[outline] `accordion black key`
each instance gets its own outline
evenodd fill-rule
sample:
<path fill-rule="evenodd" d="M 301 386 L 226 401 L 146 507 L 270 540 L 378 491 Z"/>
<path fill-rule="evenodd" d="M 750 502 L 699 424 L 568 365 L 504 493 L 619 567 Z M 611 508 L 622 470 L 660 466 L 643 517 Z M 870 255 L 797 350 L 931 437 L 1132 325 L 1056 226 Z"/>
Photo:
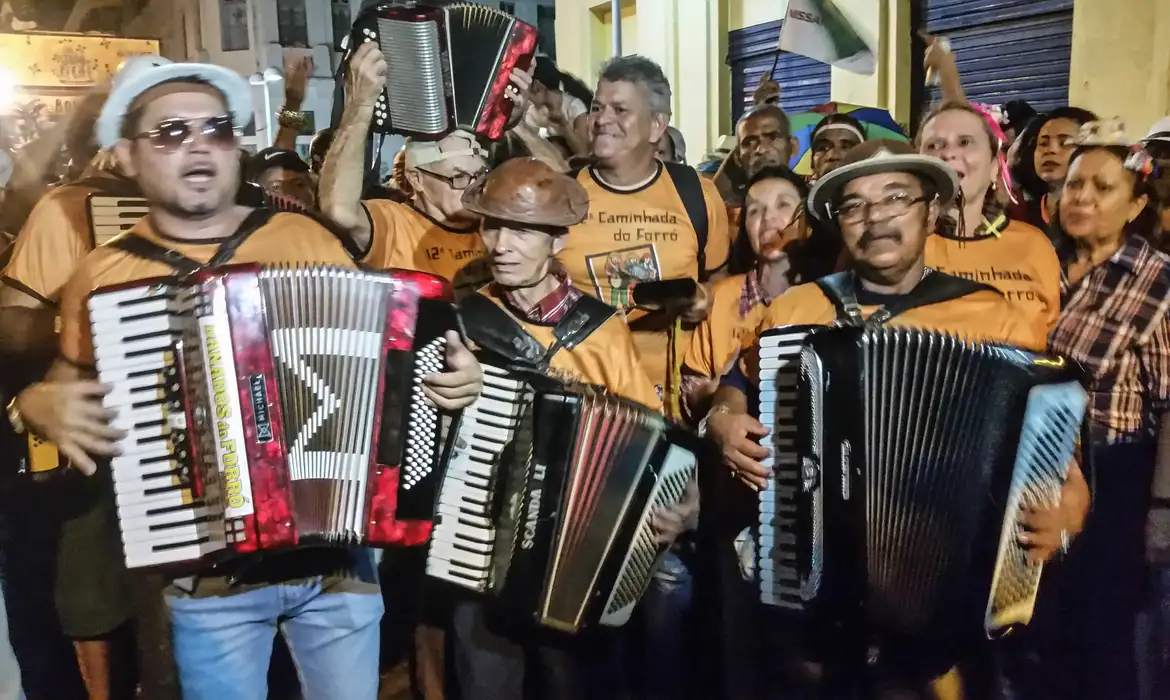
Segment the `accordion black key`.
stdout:
<path fill-rule="evenodd" d="M 87 196 L 87 209 L 90 225 L 91 240 L 93 247 L 101 246 L 113 238 L 128 230 L 146 215 L 149 211 L 147 202 L 144 198 L 131 196 L 116 196 L 94 193 Z"/>
<path fill-rule="evenodd" d="M 98 378 L 112 387 L 102 404 L 118 413 L 113 425 L 127 432 L 110 464 L 127 567 L 153 566 L 194 560 L 223 551 L 241 553 L 315 543 L 418 544 L 427 536 L 439 475 L 434 472 L 445 449 L 438 410 L 424 399 L 420 378 L 444 367 L 444 332 L 456 326 L 449 285 L 439 278 L 408 271 L 377 273 L 326 267 L 264 269 L 240 264 L 210 271 L 182 284 L 167 278 L 97 289 L 88 300 Z"/>
<path fill-rule="evenodd" d="M 388 65 L 386 89 L 376 102 L 373 126 L 374 133 L 394 133 L 415 138 L 437 140 L 459 127 L 492 140 L 502 137 L 514 104 L 505 94 L 513 68 L 528 70 L 536 50 L 537 29 L 501 11 L 468 2 L 441 7 L 383 5 L 365 13 L 356 20 L 351 38 L 355 45 L 375 40 L 382 49 Z"/>
<path fill-rule="evenodd" d="M 760 421 L 773 432 L 760 443 L 773 451 L 766 464 L 775 475 L 760 497 L 756 575 L 762 601 L 826 628 L 839 624 L 878 637 L 944 641 L 1000 633 L 1030 621 L 1042 567 L 1029 562 L 1017 541 L 1021 506 L 1056 504 L 1073 453 L 1087 401 L 1077 370 L 1058 359 L 1000 345 L 968 343 L 948 335 L 908 329 L 873 329 L 796 326 L 766 331 L 760 342 Z"/>
<path fill-rule="evenodd" d="M 656 543 L 650 520 L 654 510 L 679 504 L 696 468 L 694 452 L 687 445 L 688 436 L 664 420 L 660 413 L 624 399 L 587 388 L 550 387 L 547 378 L 534 384 L 485 363 L 485 391 L 463 414 L 446 466 L 427 563 L 428 575 L 492 597 L 501 608 L 546 627 L 573 633 L 592 625 L 619 626 L 626 622 L 654 572 L 662 547 Z"/>

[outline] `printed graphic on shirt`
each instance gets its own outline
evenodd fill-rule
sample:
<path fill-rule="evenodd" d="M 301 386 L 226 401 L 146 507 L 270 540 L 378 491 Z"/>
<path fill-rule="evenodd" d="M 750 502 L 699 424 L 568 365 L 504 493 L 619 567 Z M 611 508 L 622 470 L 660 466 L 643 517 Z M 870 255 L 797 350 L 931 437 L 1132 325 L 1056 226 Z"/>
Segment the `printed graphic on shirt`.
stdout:
<path fill-rule="evenodd" d="M 658 258 L 656 245 L 643 245 L 586 256 L 586 262 L 594 289 L 594 295 L 614 307 L 623 308 L 631 307 L 631 290 L 637 282 L 662 280 L 661 268 Z"/>
<path fill-rule="evenodd" d="M 932 266 L 940 272 L 989 285 L 999 289 L 1009 301 L 1015 302 L 1026 301 L 1042 301 L 1034 277 L 1027 271 L 1021 268 L 999 267 L 993 266 L 980 269 L 958 269 L 946 264 L 937 264 Z"/>

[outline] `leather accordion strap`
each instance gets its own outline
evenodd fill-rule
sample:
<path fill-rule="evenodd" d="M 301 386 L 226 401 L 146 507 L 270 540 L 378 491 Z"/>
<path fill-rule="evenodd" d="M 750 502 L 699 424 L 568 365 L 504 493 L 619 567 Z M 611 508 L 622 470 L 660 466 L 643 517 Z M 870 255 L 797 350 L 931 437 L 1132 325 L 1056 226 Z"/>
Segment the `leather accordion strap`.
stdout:
<path fill-rule="evenodd" d="M 110 241 L 107 245 L 141 258 L 166 264 L 181 276 L 187 276 L 204 269 L 220 266 L 230 261 L 234 256 L 240 245 L 271 218 L 274 212 L 266 207 L 253 210 L 241 223 L 236 232 L 222 241 L 213 256 L 205 263 L 200 263 L 179 252 L 164 246 L 133 232 L 128 232 Z"/>
<path fill-rule="evenodd" d="M 874 327 L 882 326 L 892 318 L 912 309 L 958 299 L 979 291 L 989 290 L 999 293 L 994 287 L 970 280 L 927 269 L 927 273 L 911 293 L 902 296 L 895 301 L 882 307 L 866 318 L 861 314 L 861 306 L 857 300 L 855 274 L 851 271 L 839 272 L 816 281 L 816 283 L 834 305 L 838 313 L 838 321 L 847 325 Z"/>
<path fill-rule="evenodd" d="M 555 353 L 561 349 L 571 350 L 600 327 L 617 313 L 617 309 L 591 296 L 582 295 L 554 329 L 555 341 L 545 354 L 544 359 L 546 364 L 550 362 Z"/>
<path fill-rule="evenodd" d="M 459 304 L 460 310 L 467 336 L 479 346 L 524 369 L 542 371 L 547 368 L 544 347 L 524 329 L 513 317 L 497 304 L 479 292 L 466 296 Z"/>

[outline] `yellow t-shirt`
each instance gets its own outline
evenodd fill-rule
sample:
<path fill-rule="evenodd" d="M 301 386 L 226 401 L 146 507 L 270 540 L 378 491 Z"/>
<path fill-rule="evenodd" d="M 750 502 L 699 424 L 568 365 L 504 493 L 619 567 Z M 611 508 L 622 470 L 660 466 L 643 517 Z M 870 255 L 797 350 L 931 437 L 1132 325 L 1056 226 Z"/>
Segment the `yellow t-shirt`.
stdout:
<path fill-rule="evenodd" d="M 60 347 L 62 356 L 68 361 L 79 366 L 91 366 L 94 359 L 87 304 L 88 295 L 98 287 L 125 283 L 172 274 L 173 270 L 166 264 L 142 258 L 109 246 L 103 246 L 88 253 L 62 290 L 60 311 L 61 321 Z M 290 213 L 278 213 L 241 243 L 230 263 L 290 264 L 303 263 L 354 267 L 353 261 L 339 240 L 330 232 L 308 217 Z M 154 231 L 148 216 L 129 230 L 199 262 L 205 262 L 214 255 L 221 241 L 217 240 L 196 243 L 182 242 L 167 238 Z"/>
<path fill-rule="evenodd" d="M 761 303 L 754 305 L 745 316 L 740 314 L 740 303 L 747 279 L 747 275 L 738 275 L 721 279 L 712 286 L 707 318 L 697 327 L 691 338 L 689 348 L 684 356 L 683 366 L 695 374 L 707 378 L 716 378 L 724 375 L 742 351 L 750 347 L 756 341 L 756 330 L 768 306 Z"/>
<path fill-rule="evenodd" d="M 552 372 L 573 380 L 606 387 L 609 391 L 661 411 L 662 403 L 654 386 L 639 362 L 634 346 L 632 335 L 626 323 L 624 315 L 619 311 L 572 349 L 561 348 L 551 358 L 549 365 Z M 519 325 L 546 349 L 554 343 L 554 324 L 539 324 L 519 318 L 509 312 Z M 490 285 L 478 292 L 508 311 L 500 298 L 493 293 Z"/>
<path fill-rule="evenodd" d="M 82 184 L 63 185 L 49 191 L 36 204 L 17 237 L 11 259 L 4 271 L 4 276 L 23 285 L 49 301 L 57 301 L 60 291 L 80 262 L 93 248 L 87 201 L 89 195 L 96 191 L 94 187 Z M 120 179 L 113 175 L 95 175 L 116 180 Z"/>
<path fill-rule="evenodd" d="M 885 325 L 889 326 L 918 328 L 953 334 L 970 341 L 999 342 L 1035 351 L 1043 351 L 1047 343 L 1047 334 L 1041 331 L 999 293 L 989 290 L 981 290 L 960 298 L 914 308 L 893 317 Z M 761 314 L 756 337 L 766 330 L 789 325 L 826 325 L 836 320 L 837 312 L 832 302 L 815 283 L 807 283 L 793 288 L 773 301 Z M 861 306 L 862 313 L 866 318 L 879 308 L 875 306 Z"/>
<path fill-rule="evenodd" d="M 558 258 L 577 287 L 611 305 L 629 310 L 631 287 L 637 282 L 684 278 L 698 279 L 699 241 L 675 186 L 668 173 L 660 165 L 658 174 L 646 185 L 636 190 L 619 191 L 602 184 L 588 167 L 577 178 L 589 195 L 589 214 L 585 221 L 570 228 L 565 245 Z M 642 363 L 653 382 L 664 386 L 667 375 L 668 333 L 663 322 L 636 310 L 630 310 L 629 320 Z M 719 270 L 726 262 L 730 246 L 726 209 L 715 185 L 709 180 L 700 178 L 707 209 L 708 233 L 704 250 L 706 271 Z M 686 333 L 679 347 L 686 349 L 690 334 Z"/>
<path fill-rule="evenodd" d="M 362 262 L 363 266 L 373 269 L 399 268 L 424 272 L 442 277 L 453 283 L 457 297 L 473 292 L 491 280 L 491 274 L 485 255 L 485 250 L 478 227 L 468 230 L 454 230 L 445 227 L 410 205 L 386 200 L 369 200 L 364 203 L 370 217 L 372 233 L 371 248 Z"/>
<path fill-rule="evenodd" d="M 1029 322 L 1046 335 L 1052 330 L 1060 314 L 1060 264 L 1049 239 L 1039 230 L 1023 222 L 1012 221 L 997 237 L 990 235 L 974 239 L 958 239 L 936 235 L 928 237 L 925 255 L 927 265 L 945 273 L 990 285 L 1001 291 L 1007 300 L 1019 309 Z"/>

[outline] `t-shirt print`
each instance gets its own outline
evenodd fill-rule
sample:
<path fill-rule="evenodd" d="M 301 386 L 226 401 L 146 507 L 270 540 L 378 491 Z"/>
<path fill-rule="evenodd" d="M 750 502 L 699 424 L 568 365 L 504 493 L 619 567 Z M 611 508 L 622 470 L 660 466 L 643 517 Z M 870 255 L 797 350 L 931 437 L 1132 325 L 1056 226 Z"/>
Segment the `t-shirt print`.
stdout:
<path fill-rule="evenodd" d="M 620 308 L 632 306 L 631 292 L 633 287 L 640 282 L 662 280 L 662 275 L 656 245 L 642 245 L 585 256 L 590 278 L 593 284 L 595 296 L 610 305 Z"/>

